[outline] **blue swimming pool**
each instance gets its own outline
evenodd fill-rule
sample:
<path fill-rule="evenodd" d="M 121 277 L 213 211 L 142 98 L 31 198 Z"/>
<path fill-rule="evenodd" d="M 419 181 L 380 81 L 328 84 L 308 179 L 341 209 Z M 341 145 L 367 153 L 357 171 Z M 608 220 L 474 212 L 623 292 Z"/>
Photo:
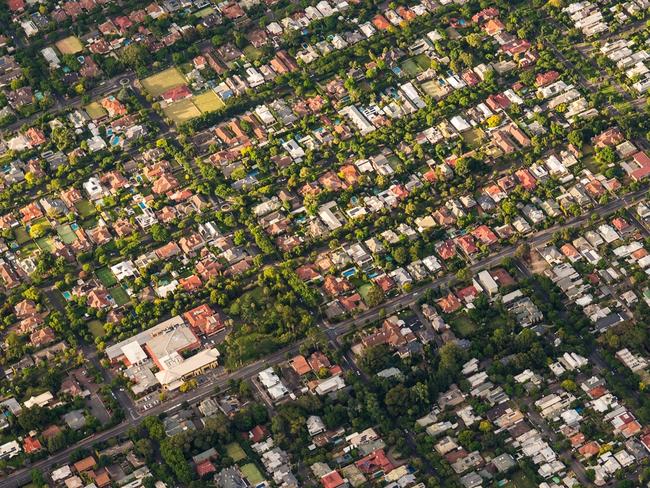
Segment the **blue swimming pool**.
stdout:
<path fill-rule="evenodd" d="M 342 274 L 345 278 L 349 278 L 355 275 L 356 275 L 357 271 L 355 268 L 350 268 L 350 269 L 343 271 Z"/>

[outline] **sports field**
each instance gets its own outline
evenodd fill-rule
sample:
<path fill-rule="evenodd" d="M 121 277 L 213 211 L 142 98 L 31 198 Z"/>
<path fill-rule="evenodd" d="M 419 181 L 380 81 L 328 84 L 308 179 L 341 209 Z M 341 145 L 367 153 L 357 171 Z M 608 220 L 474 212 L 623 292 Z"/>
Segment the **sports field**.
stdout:
<path fill-rule="evenodd" d="M 97 102 L 93 102 L 84 107 L 84 109 L 88 114 L 91 119 L 99 119 L 107 115 L 106 110 Z"/>
<path fill-rule="evenodd" d="M 81 52 L 83 49 L 83 45 L 81 41 L 75 36 L 69 36 L 55 43 L 56 48 L 63 54 L 75 54 Z"/>
<path fill-rule="evenodd" d="M 234 442 L 227 445 L 226 448 L 227 454 L 235 463 L 247 458 L 246 454 L 242 448 L 238 443 Z"/>
<path fill-rule="evenodd" d="M 168 90 L 175 87 L 186 84 L 186 80 L 177 68 L 172 67 L 142 80 L 142 85 L 148 93 L 154 97 L 158 97 L 163 93 Z"/>
<path fill-rule="evenodd" d="M 187 121 L 200 116 L 201 112 L 194 104 L 191 99 L 184 99 L 169 105 L 163 109 L 163 111 L 167 117 L 171 119 L 177 126 Z"/>
<path fill-rule="evenodd" d="M 225 105 L 221 99 L 211 90 L 209 90 L 194 96 L 191 99 L 196 107 L 203 113 L 216 111 L 224 107 Z"/>
<path fill-rule="evenodd" d="M 65 224 L 57 227 L 57 232 L 62 241 L 67 245 L 71 244 L 77 240 L 77 238 L 74 232 L 69 224 Z"/>
<path fill-rule="evenodd" d="M 241 467 L 241 472 L 248 480 L 254 487 L 265 480 L 264 479 L 258 468 L 254 464 L 250 463 Z"/>

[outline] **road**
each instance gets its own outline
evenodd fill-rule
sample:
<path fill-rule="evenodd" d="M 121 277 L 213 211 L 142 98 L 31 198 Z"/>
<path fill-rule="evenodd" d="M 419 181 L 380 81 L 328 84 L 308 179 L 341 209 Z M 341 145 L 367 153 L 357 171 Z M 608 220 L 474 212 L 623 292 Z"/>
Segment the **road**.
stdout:
<path fill-rule="evenodd" d="M 77 108 L 82 105 L 83 96 L 78 96 L 73 98 L 65 99 L 59 96 L 53 96 L 55 101 L 53 106 L 44 111 L 40 111 L 26 118 L 21 118 L 15 122 L 5 127 L 2 131 L 13 131 L 18 129 L 24 125 L 30 125 L 36 120 L 48 113 L 57 113 L 69 108 Z M 137 74 L 127 72 L 107 80 L 87 91 L 85 95 L 89 95 L 92 100 L 98 98 L 112 92 L 116 91 L 122 87 L 122 80 L 128 80 L 129 85 L 137 78 Z"/>
<path fill-rule="evenodd" d="M 231 381 L 251 378 L 268 367 L 277 365 L 285 361 L 287 355 L 296 354 L 306 338 L 269 355 L 265 358 L 249 364 L 233 372 L 225 374 L 211 382 L 159 405 L 147 411 L 147 416 L 174 412 L 187 402 L 194 403 L 214 394 L 217 389 L 222 390 Z M 56 465 L 67 462 L 71 453 L 76 449 L 89 447 L 98 442 L 122 435 L 129 429 L 138 425 L 144 417 L 130 413 L 122 423 L 106 431 L 93 435 L 60 452 L 20 470 L 0 481 L 0 488 L 16 488 L 30 481 L 30 469 L 38 469 L 47 475 Z M 452 284 L 457 279 L 452 275 L 447 275 L 431 282 L 411 292 L 395 298 L 357 316 L 333 325 L 323 323 L 319 325 L 326 331 L 330 341 L 336 341 L 339 336 L 346 334 L 357 328 L 379 319 L 386 313 L 390 313 L 416 303 L 422 293 L 428 289 L 446 287 Z M 634 205 L 646 197 L 647 189 L 641 189 L 593 210 L 591 213 L 576 217 L 533 234 L 526 240 L 532 249 L 550 242 L 554 233 L 563 229 L 580 225 L 586 222 L 595 214 L 602 218 L 611 214 L 622 208 Z M 492 267 L 499 264 L 504 258 L 514 256 L 517 246 L 513 245 L 504 248 L 485 258 L 474 263 L 470 267 L 473 272 Z"/>

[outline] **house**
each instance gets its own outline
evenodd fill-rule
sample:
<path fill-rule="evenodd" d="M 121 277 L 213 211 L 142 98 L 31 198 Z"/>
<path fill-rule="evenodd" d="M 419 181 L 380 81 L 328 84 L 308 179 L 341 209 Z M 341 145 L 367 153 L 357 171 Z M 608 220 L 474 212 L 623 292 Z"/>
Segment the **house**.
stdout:
<path fill-rule="evenodd" d="M 95 458 L 93 456 L 89 456 L 82 459 L 74 464 L 74 469 L 76 473 L 80 474 L 85 473 L 95 468 L 97 465 Z"/>
<path fill-rule="evenodd" d="M 187 85 L 179 85 L 181 86 L 174 87 L 164 92 L 161 96 L 162 99 L 165 103 L 170 104 L 178 101 L 183 100 L 192 96 L 192 92 Z"/>
<path fill-rule="evenodd" d="M 374 478 L 388 473 L 394 469 L 393 465 L 387 457 L 383 449 L 378 449 L 359 460 L 354 463 L 361 472 Z"/>
<path fill-rule="evenodd" d="M 291 359 L 289 362 L 290 367 L 299 375 L 304 375 L 312 371 L 311 367 L 304 356 L 298 355 Z"/>
<path fill-rule="evenodd" d="M 323 488 L 336 488 L 347 485 L 346 482 L 338 471 L 334 470 L 320 478 L 321 483 L 323 486 Z"/>
<path fill-rule="evenodd" d="M 206 336 L 209 336 L 223 330 L 226 326 L 226 322 L 220 313 L 213 311 L 211 307 L 207 304 L 203 304 L 183 314 L 184 318 L 195 331 Z"/>
<path fill-rule="evenodd" d="M 110 118 L 114 118 L 120 116 L 126 115 L 128 111 L 124 105 L 112 95 L 101 100 L 100 105 L 107 111 Z"/>

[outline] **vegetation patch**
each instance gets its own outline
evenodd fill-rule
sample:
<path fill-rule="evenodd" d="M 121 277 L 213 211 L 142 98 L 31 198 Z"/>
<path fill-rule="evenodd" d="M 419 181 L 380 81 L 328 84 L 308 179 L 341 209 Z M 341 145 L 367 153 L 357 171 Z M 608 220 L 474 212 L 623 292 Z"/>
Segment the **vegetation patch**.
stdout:
<path fill-rule="evenodd" d="M 470 130 L 463 133 L 462 136 L 463 138 L 470 148 L 474 149 L 479 148 L 482 144 L 483 139 L 485 136 L 485 132 L 480 128 L 475 128 Z"/>
<path fill-rule="evenodd" d="M 106 335 L 102 322 L 98 320 L 93 320 L 88 323 L 88 329 L 95 339 L 96 338 L 101 338 L 105 336 Z"/>
<path fill-rule="evenodd" d="M 468 337 L 473 335 L 477 331 L 477 327 L 470 317 L 463 313 L 462 312 L 455 315 L 450 321 L 450 325 L 453 330 L 463 337 Z"/>
<path fill-rule="evenodd" d="M 214 8 L 208 6 L 194 13 L 194 15 L 198 18 L 204 18 L 209 16 L 215 13 L 215 12 Z"/>
<path fill-rule="evenodd" d="M 71 244 L 77 240 L 77 238 L 74 232 L 69 224 L 65 224 L 57 227 L 57 233 L 63 242 L 67 245 Z"/>
<path fill-rule="evenodd" d="M 14 233 L 16 241 L 19 245 L 22 245 L 31 240 L 31 238 L 29 234 L 25 228 L 21 227 L 18 227 L 14 229 Z"/>
<path fill-rule="evenodd" d="M 246 58 L 252 62 L 258 60 L 263 56 L 263 52 L 259 49 L 251 45 L 247 45 L 243 50 L 244 54 L 245 54 Z"/>
<path fill-rule="evenodd" d="M 75 202 L 75 207 L 79 213 L 81 217 L 85 219 L 90 216 L 95 214 L 96 212 L 95 206 L 90 201 L 83 199 L 76 203 Z"/>

